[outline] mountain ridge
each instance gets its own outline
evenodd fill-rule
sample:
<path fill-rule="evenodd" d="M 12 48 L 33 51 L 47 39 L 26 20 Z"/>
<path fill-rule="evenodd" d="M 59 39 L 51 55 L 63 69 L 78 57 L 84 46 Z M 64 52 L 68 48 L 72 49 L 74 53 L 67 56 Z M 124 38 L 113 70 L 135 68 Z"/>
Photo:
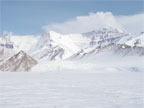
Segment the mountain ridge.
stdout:
<path fill-rule="evenodd" d="M 65 35 L 51 31 L 50 32 L 43 35 L 35 36 L 10 36 L 0 37 L 0 47 L 1 61 L 13 55 L 22 50 L 23 50 L 29 55 L 38 61 L 42 61 L 61 60 L 66 60 L 70 58 L 82 58 L 86 56 L 95 56 L 96 54 L 111 51 L 115 54 L 125 56 L 129 55 L 134 56 L 143 56 L 144 54 L 144 33 L 140 33 L 136 35 L 132 35 L 129 33 L 123 32 L 115 29 L 109 28 L 105 28 L 98 30 L 80 34 L 71 34 Z M 4 55 L 8 55 L 6 56 L 4 58 Z"/>
<path fill-rule="evenodd" d="M 28 55 L 23 51 L 22 50 L 20 51 L 16 54 L 9 58 L 1 62 L 0 66 L 0 70 L 3 71 L 10 71 L 15 72 L 26 71 L 30 71 L 32 67 L 38 63 L 37 61 Z"/>

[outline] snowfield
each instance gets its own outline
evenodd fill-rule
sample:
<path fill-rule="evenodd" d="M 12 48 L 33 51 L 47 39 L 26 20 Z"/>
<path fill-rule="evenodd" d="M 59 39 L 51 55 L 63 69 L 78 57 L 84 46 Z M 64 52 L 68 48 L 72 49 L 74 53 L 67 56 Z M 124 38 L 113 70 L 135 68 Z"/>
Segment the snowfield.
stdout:
<path fill-rule="evenodd" d="M 0 108 L 143 108 L 144 106 L 144 57 L 121 57 L 114 56 L 110 57 L 104 56 L 97 56 L 97 59 L 81 60 L 54 61 L 48 62 L 38 63 L 42 65 L 38 65 L 30 72 L 0 72 Z"/>
<path fill-rule="evenodd" d="M 144 88 L 143 84 L 144 80 L 144 73 L 142 72 L 99 72 L 91 73 L 85 72 L 81 73 L 77 72 L 64 71 L 62 72 L 46 72 L 42 73 L 38 72 L 37 73 L 33 72 L 29 73 L 14 73 L 4 72 L 0 73 L 0 108 L 143 108 L 144 104 Z"/>
<path fill-rule="evenodd" d="M 122 29 L 118 29 L 111 27 L 108 27 L 84 33 L 76 34 L 64 34 L 58 33 L 54 31 L 50 31 L 42 35 L 31 35 L 17 36 L 10 33 L 4 33 L 0 38 L 0 108 L 144 108 L 144 32 L 139 33 L 135 34 L 129 33 Z M 81 25 L 81 22 L 78 24 Z M 77 19 L 79 20 L 79 16 Z"/>

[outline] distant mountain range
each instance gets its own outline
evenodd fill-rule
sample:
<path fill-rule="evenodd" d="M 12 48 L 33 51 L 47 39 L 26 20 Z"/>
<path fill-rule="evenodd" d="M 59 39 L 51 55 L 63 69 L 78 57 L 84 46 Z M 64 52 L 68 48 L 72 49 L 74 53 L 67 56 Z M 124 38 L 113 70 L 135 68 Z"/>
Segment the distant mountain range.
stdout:
<path fill-rule="evenodd" d="M 73 59 L 81 59 L 85 57 L 94 56 L 99 53 L 112 52 L 112 53 L 124 56 L 144 56 L 144 33 L 139 33 L 135 35 L 134 35 L 114 29 L 110 28 L 105 28 L 98 30 L 80 34 L 73 34 L 65 35 L 51 31 L 48 33 L 43 35 L 35 36 L 34 35 L 30 36 L 1 36 L 0 39 L 0 70 L 5 71 L 30 71 L 30 69 L 40 61 L 62 60 Z M 17 56 L 22 55 L 24 56 L 19 57 Z"/>

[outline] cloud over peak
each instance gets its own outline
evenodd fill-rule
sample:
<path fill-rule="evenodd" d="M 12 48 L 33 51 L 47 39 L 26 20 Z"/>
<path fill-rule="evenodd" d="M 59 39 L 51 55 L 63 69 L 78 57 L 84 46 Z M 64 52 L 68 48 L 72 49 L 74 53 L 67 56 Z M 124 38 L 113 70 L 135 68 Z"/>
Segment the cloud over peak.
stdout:
<path fill-rule="evenodd" d="M 87 16 L 78 16 L 74 19 L 73 20 L 65 21 L 64 23 L 60 23 L 44 26 L 43 29 L 48 32 L 50 30 L 52 30 L 63 33 L 81 33 L 94 30 L 99 29 L 105 27 L 110 27 L 118 29 L 122 29 L 122 28 L 117 22 L 111 12 L 105 12 L 107 13 L 102 12 L 99 12 L 95 13 L 91 13 Z"/>
<path fill-rule="evenodd" d="M 107 28 L 109 27 L 114 28 L 120 30 L 127 30 L 129 32 L 137 32 L 144 31 L 143 26 L 143 24 L 144 14 L 140 14 L 129 16 L 115 16 L 110 12 L 98 12 L 94 13 L 91 13 L 87 16 L 78 16 L 75 18 L 71 20 L 66 21 L 62 23 L 57 23 L 50 25 L 43 26 L 42 29 L 43 29 L 47 32 L 52 30 L 58 32 L 66 34 L 69 33 L 81 33 L 86 32 L 103 28 Z"/>

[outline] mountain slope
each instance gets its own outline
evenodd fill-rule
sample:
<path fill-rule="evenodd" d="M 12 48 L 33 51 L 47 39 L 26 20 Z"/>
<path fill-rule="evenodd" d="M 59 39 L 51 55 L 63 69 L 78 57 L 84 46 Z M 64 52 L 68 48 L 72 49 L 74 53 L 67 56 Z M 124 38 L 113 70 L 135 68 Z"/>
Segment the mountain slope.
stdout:
<path fill-rule="evenodd" d="M 78 48 L 69 37 L 66 36 L 52 31 L 49 32 L 49 33 L 42 36 L 38 39 L 37 43 L 33 47 L 31 51 L 31 55 L 36 58 L 42 60 L 40 59 L 47 60 L 54 60 L 63 59 L 67 58 L 71 56 L 78 51 Z"/>
<path fill-rule="evenodd" d="M 19 52 L 13 56 L 7 59 L 0 64 L 0 70 L 3 71 L 11 71 L 15 72 L 26 71 L 30 71 L 33 66 L 37 64 L 37 61 L 31 57 L 27 55 L 24 51 L 21 51 Z"/>
<path fill-rule="evenodd" d="M 125 43 L 127 45 L 133 47 L 144 47 L 144 33 L 143 32 L 139 34 L 135 37 Z"/>
<path fill-rule="evenodd" d="M 116 49 L 115 47 L 115 52 L 118 54 L 125 55 L 129 55 L 136 56 L 134 55 L 140 56 L 144 56 L 144 33 L 141 33 L 139 34 L 133 38 L 132 38 L 124 43 L 122 44 L 117 45 Z"/>
<path fill-rule="evenodd" d="M 5 55 L 11 55 L 10 52 L 12 51 L 17 52 L 21 50 L 23 50 L 28 54 L 38 60 L 64 60 L 70 58 L 81 58 L 85 56 L 93 56 L 99 53 L 111 51 L 116 54 L 127 55 L 143 55 L 144 51 L 143 52 L 144 42 L 143 33 L 140 34 L 135 36 L 119 30 L 111 28 L 105 28 L 98 30 L 80 34 L 69 34 L 65 35 L 51 31 L 49 33 L 42 35 L 36 36 L 32 35 L 28 36 L 12 36 L 8 37 L 8 36 L 5 37 L 7 41 L 5 43 L 7 44 L 0 44 L 0 54 L 4 56 L 0 56 L 1 60 L 6 58 L 9 57 Z M 0 39 L 1 41 L 1 36 Z"/>
<path fill-rule="evenodd" d="M 79 50 L 78 46 L 76 45 L 75 44 L 67 35 L 64 35 L 51 31 L 49 33 L 39 36 L 10 36 L 10 41 L 13 43 L 14 49 L 17 52 L 21 50 L 23 50 L 30 55 L 39 60 L 54 60 L 63 59 L 67 58 L 71 56 Z M 1 40 L 1 36 L 0 38 Z M 7 36 L 6 37 L 7 39 Z"/>
<path fill-rule="evenodd" d="M 6 37 L 2 36 L 4 37 L 0 37 L 0 62 L 9 57 L 13 55 L 14 55 L 15 51 L 14 50 L 14 46 L 12 42 L 10 41 L 10 37 Z"/>
<path fill-rule="evenodd" d="M 104 28 L 97 31 L 94 31 L 86 33 L 83 33 L 83 36 L 88 38 L 90 39 L 89 43 L 86 47 L 82 49 L 71 57 L 72 58 L 83 58 L 85 56 L 90 56 L 94 55 L 93 56 L 97 54 L 98 53 L 100 53 L 110 51 L 118 44 L 121 39 L 121 41 L 122 45 L 126 40 L 127 39 L 128 41 L 131 36 L 128 34 L 124 32 L 121 32 L 115 29 L 109 28 Z M 125 41 L 124 40 L 125 38 Z"/>

